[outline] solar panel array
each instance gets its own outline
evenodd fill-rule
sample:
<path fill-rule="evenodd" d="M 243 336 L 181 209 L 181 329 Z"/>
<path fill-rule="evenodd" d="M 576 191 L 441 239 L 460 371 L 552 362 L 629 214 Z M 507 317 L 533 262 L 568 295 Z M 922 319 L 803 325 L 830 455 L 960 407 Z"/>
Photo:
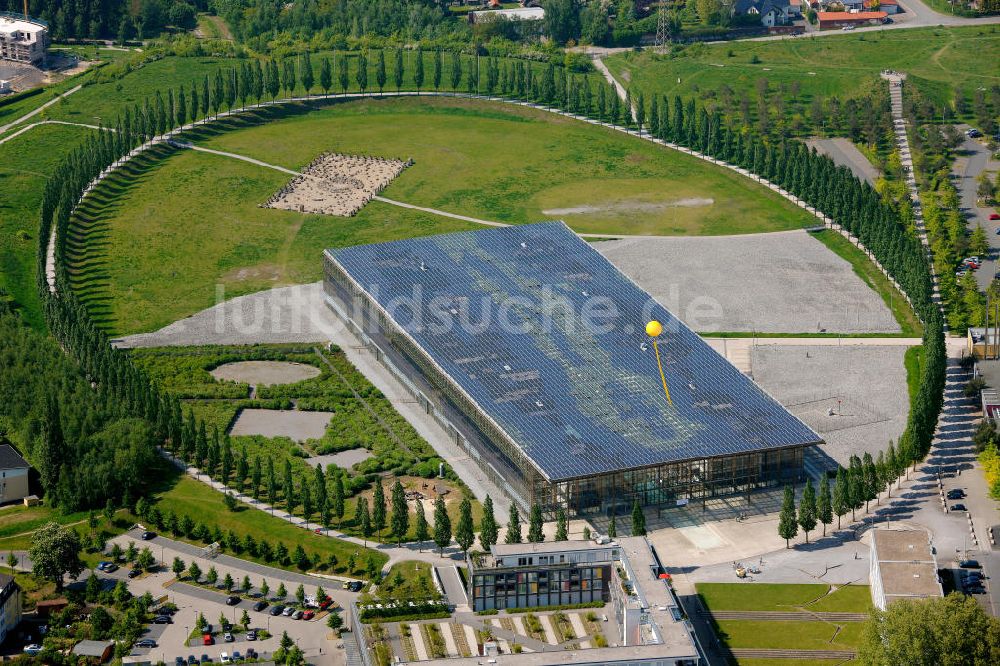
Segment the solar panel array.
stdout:
<path fill-rule="evenodd" d="M 677 461 L 815 443 L 821 438 L 759 388 L 561 222 L 488 229 L 333 250 L 327 252 L 487 414 L 552 481 Z M 673 404 L 666 402 L 652 346 L 643 329 L 649 319 L 658 319 L 665 327 L 658 343 Z"/>

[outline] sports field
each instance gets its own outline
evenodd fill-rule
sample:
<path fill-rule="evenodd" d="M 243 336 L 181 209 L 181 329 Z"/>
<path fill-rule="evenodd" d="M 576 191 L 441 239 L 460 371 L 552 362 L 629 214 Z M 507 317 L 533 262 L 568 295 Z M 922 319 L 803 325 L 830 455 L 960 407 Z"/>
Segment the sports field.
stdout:
<path fill-rule="evenodd" d="M 1000 33 L 994 25 L 973 27 L 890 30 L 881 32 L 733 44 L 696 45 L 684 49 L 678 57 L 659 56 L 650 52 L 617 54 L 606 59 L 606 64 L 619 80 L 649 93 L 700 97 L 719 91 L 724 83 L 736 91 L 747 91 L 752 100 L 756 100 L 758 80 L 767 79 L 773 91 L 780 86 L 798 85 L 804 110 L 813 97 L 828 98 L 835 95 L 844 100 L 864 94 L 878 79 L 879 71 L 888 68 L 906 72 L 911 83 L 939 103 L 951 100 L 953 87 L 962 86 L 969 97 L 976 88 L 989 88 L 1000 83 Z"/>
<path fill-rule="evenodd" d="M 487 220 L 516 223 L 562 218 L 578 231 L 606 234 L 704 235 L 757 233 L 812 225 L 815 219 L 752 181 L 692 158 L 610 130 L 534 110 L 473 101 L 429 98 L 351 102 L 311 111 L 291 109 L 261 124 L 234 121 L 232 131 L 192 136 L 198 144 L 298 171 L 324 151 L 415 160 L 382 194 L 390 199 Z M 258 207 L 291 178 L 282 172 L 223 156 L 165 148 L 113 181 L 90 205 L 83 235 L 73 252 L 77 288 L 89 299 L 95 315 L 116 335 L 152 330 L 214 304 L 218 284 L 228 297 L 278 285 L 319 280 L 322 249 L 473 228 L 473 224 L 373 201 L 352 219 L 313 215 Z"/>

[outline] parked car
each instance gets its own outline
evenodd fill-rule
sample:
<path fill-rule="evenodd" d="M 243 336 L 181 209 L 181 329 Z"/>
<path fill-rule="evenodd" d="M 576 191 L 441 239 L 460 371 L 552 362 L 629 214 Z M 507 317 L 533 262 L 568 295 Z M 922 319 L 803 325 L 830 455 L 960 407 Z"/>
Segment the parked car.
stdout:
<path fill-rule="evenodd" d="M 981 567 L 980 563 L 976 560 L 970 559 L 959 561 L 959 567 L 965 569 L 980 569 Z"/>
<path fill-rule="evenodd" d="M 24 647 L 23 652 L 25 654 L 33 656 L 41 653 L 43 649 L 41 645 L 37 644 L 30 644 Z"/>
<path fill-rule="evenodd" d="M 957 504 L 952 505 L 951 510 L 954 511 L 964 512 L 968 510 L 967 509 L 964 504 L 960 503 L 955 503 Z"/>
<path fill-rule="evenodd" d="M 226 632 L 223 637 L 225 642 L 234 642 L 234 639 L 235 640 L 233 636 L 230 632 Z"/>
<path fill-rule="evenodd" d="M 227 652 L 222 652 L 220 658 L 220 662 L 224 664 L 228 664 L 232 662 Z"/>
<path fill-rule="evenodd" d="M 142 569 L 138 568 L 134 568 L 129 571 L 128 576 L 129 579 L 133 579 L 139 576 L 143 573 Z"/>
<path fill-rule="evenodd" d="M 328 597 L 321 601 L 318 606 L 320 610 L 325 610 L 331 606 L 334 601 Z"/>
<path fill-rule="evenodd" d="M 112 562 L 102 562 L 98 565 L 98 569 L 107 573 L 111 573 L 115 571 L 119 568 L 118 565 Z"/>
<path fill-rule="evenodd" d="M 226 604 L 230 606 L 234 606 L 240 603 L 240 597 L 233 595 L 229 595 L 231 596 L 227 597 Z"/>
<path fill-rule="evenodd" d="M 135 643 L 135 647 L 142 648 L 153 648 L 157 647 L 156 641 L 152 639 L 141 639 Z"/>
<path fill-rule="evenodd" d="M 311 610 L 310 610 L 303 612 L 302 619 L 307 621 L 312 620 L 315 616 L 315 612 Z"/>
<path fill-rule="evenodd" d="M 296 610 L 292 615 L 291 617 L 295 620 L 300 620 L 304 617 L 304 612 L 301 610 Z"/>
<path fill-rule="evenodd" d="M 844 31 L 852 31 L 856 28 L 855 27 L 854 25 L 846 25 L 848 26 L 843 26 L 842 29 Z"/>
<path fill-rule="evenodd" d="M 195 665 L 199 663 L 199 660 L 193 655 L 189 655 L 188 658 L 188 664 L 191 665 Z"/>
<path fill-rule="evenodd" d="M 258 658 L 258 654 L 255 649 L 251 648 L 247 648 L 246 655 L 246 659 L 251 660 L 249 659 L 254 659 Z"/>
<path fill-rule="evenodd" d="M 260 612 L 264 610 L 268 606 L 267 602 L 262 600 L 257 602 L 253 606 L 253 610 Z"/>
<path fill-rule="evenodd" d="M 153 618 L 153 624 L 172 624 L 172 618 L 168 615 L 159 615 Z"/>
<path fill-rule="evenodd" d="M 213 626 L 211 623 L 207 623 L 204 627 L 203 633 L 209 634 L 213 633 Z"/>
<path fill-rule="evenodd" d="M 982 132 L 976 128 L 972 128 L 966 131 L 966 135 L 971 138 L 978 138 L 982 136 Z"/>
<path fill-rule="evenodd" d="M 295 609 L 291 606 L 284 608 L 281 614 L 285 617 L 290 617 L 295 613 Z"/>
<path fill-rule="evenodd" d="M 279 604 L 272 607 L 269 612 L 271 616 L 276 616 L 281 615 L 284 610 L 283 606 Z"/>
<path fill-rule="evenodd" d="M 201 663 L 206 663 L 211 662 L 211 660 L 210 656 L 206 654 L 202 654 L 201 657 Z"/>
<path fill-rule="evenodd" d="M 882 24 L 890 24 L 894 23 L 894 20 L 890 17 L 886 17 L 881 20 Z"/>
<path fill-rule="evenodd" d="M 362 588 L 364 584 L 359 581 L 351 581 L 348 585 L 348 589 L 352 592 L 359 592 Z"/>
<path fill-rule="evenodd" d="M 232 660 L 235 664 L 242 661 L 242 656 L 240 652 L 235 650 L 232 654 Z"/>
<path fill-rule="evenodd" d="M 186 666 L 186 662 L 185 658 L 181 656 L 177 656 L 176 658 L 175 656 L 175 666 Z"/>
<path fill-rule="evenodd" d="M 208 646 L 212 645 L 214 644 L 214 640 L 211 634 L 205 633 L 203 636 L 203 645 Z"/>
<path fill-rule="evenodd" d="M 994 213 L 990 214 L 989 219 L 992 221 L 1000 220 L 1000 213 Z"/>
<path fill-rule="evenodd" d="M 257 641 L 257 632 L 254 630 L 248 630 L 246 636 L 246 641 Z M 247 655 L 249 656 L 252 650 L 248 649 Z"/>
<path fill-rule="evenodd" d="M 141 539 L 146 541 L 154 539 L 158 535 L 154 532 L 150 531 L 143 531 L 141 535 Z"/>
<path fill-rule="evenodd" d="M 953 489 L 948 491 L 947 496 L 946 494 L 948 500 L 963 499 L 965 496 L 965 492 L 961 489 Z"/>

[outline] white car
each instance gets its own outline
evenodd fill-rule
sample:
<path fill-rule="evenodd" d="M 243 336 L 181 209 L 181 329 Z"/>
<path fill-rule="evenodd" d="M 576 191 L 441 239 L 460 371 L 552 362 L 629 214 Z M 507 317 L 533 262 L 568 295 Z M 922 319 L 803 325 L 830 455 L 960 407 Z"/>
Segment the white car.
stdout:
<path fill-rule="evenodd" d="M 843 31 L 850 31 L 855 29 L 855 26 L 853 25 L 847 25 L 842 28 Z"/>
<path fill-rule="evenodd" d="M 233 663 L 228 653 L 226 652 L 222 652 L 221 655 L 220 659 L 221 663 L 226 664 L 228 664 Z"/>
<path fill-rule="evenodd" d="M 23 653 L 25 654 L 34 656 L 42 652 L 43 649 L 41 645 L 35 644 L 29 644 L 23 649 Z"/>

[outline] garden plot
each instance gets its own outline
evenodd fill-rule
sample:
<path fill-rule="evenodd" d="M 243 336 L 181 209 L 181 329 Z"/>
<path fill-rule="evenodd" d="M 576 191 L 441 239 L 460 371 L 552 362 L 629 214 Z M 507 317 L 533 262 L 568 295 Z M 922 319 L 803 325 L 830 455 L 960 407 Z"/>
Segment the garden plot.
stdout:
<path fill-rule="evenodd" d="M 901 328 L 884 301 L 855 274 L 850 264 L 802 230 L 777 233 L 737 236 L 625 239 L 595 243 L 595 248 L 665 307 L 697 332 L 842 333 L 899 332 Z"/>
<path fill-rule="evenodd" d="M 304 213 L 322 214 L 349 217 L 355 215 L 367 203 L 378 194 L 412 162 L 375 157 L 324 153 L 307 166 L 300 175 L 295 177 L 268 200 L 264 207 L 288 210 Z"/>
<path fill-rule="evenodd" d="M 211 375 L 218 380 L 245 383 L 253 386 L 287 384 L 295 383 L 318 376 L 322 373 L 318 368 L 307 364 L 291 362 L 269 361 L 240 361 L 225 364 L 211 370 Z"/>
<path fill-rule="evenodd" d="M 269 438 L 286 437 L 297 442 L 322 438 L 330 421 L 333 416 L 333 412 L 257 409 L 243 409 L 239 414 L 230 432 L 231 435 L 257 435 Z"/>
<path fill-rule="evenodd" d="M 886 448 L 890 439 L 897 440 L 905 429 L 909 406 L 904 355 L 907 348 L 903 346 L 860 345 L 854 346 L 799 346 L 757 345 L 752 350 L 753 379 L 790 411 L 821 435 L 826 443 L 820 448 L 840 464 L 847 465 L 852 454 L 860 456 L 866 451 L 877 451 Z"/>

